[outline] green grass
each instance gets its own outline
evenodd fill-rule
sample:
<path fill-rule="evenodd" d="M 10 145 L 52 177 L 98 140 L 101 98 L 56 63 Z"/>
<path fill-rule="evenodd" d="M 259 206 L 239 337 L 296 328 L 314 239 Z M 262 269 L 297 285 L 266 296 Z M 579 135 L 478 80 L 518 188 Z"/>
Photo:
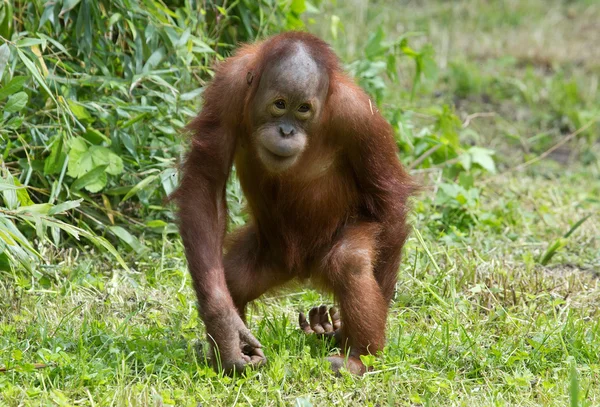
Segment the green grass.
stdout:
<path fill-rule="evenodd" d="M 452 103 L 466 127 L 461 133 L 462 141 L 494 149 L 498 170 L 497 174 L 475 173 L 472 200 L 448 199 L 446 185 L 454 178 L 439 167 L 423 168 L 414 172 L 430 188 L 415 200 L 414 223 L 416 230 L 407 244 L 396 296 L 388 320 L 388 343 L 381 357 L 373 361 L 373 370 L 363 378 L 332 376 L 322 358 L 335 349 L 302 334 L 296 325 L 297 312 L 333 300 L 306 287 L 293 287 L 256 302 L 249 315 L 250 327 L 262 343 L 270 364 L 243 377 L 227 378 L 213 372 L 203 359 L 204 329 L 199 320 L 179 238 L 175 234 L 144 242 L 153 250 L 141 259 L 127 255 L 133 271 L 127 272 L 95 253 L 64 251 L 45 254 L 55 260 L 34 276 L 21 272 L 0 274 L 0 368 L 0 406 L 34 405 L 145 406 L 178 405 L 231 406 L 296 405 L 517 406 L 600 406 L 600 177 L 598 125 L 554 150 L 545 158 L 520 170 L 515 167 L 538 156 L 600 114 L 599 72 L 600 58 L 595 38 L 600 38 L 600 6 L 592 1 L 528 1 L 484 2 L 465 0 L 451 1 L 400 2 L 401 7 L 371 2 L 368 9 L 359 5 L 327 7 L 344 21 L 347 30 L 332 41 L 346 62 L 359 57 L 368 33 L 383 24 L 389 39 L 411 29 L 428 33 L 422 40 L 433 43 L 440 68 L 437 79 L 423 83 L 415 100 L 415 117 L 422 113 L 419 107 Z M 544 267 L 539 260 L 579 221 L 590 216 L 560 244 Z M 328 12 L 312 30 L 328 38 Z M 411 90 L 409 72 L 394 87 Z M 384 104 L 401 103 L 391 97 Z"/>

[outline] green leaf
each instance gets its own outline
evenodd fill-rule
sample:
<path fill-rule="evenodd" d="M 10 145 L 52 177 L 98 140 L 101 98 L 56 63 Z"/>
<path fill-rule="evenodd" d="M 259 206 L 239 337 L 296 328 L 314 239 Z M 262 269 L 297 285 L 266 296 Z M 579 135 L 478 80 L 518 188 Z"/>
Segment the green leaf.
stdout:
<path fill-rule="evenodd" d="M 160 174 L 161 180 L 161 184 L 165 193 L 167 197 L 176 189 L 178 181 L 177 172 L 176 168 L 169 168 L 165 170 Z"/>
<path fill-rule="evenodd" d="M 40 39 L 36 38 L 23 38 L 18 41 L 17 40 L 16 46 L 20 48 L 25 48 L 45 43 L 45 40 Z"/>
<path fill-rule="evenodd" d="M 108 159 L 108 165 L 107 172 L 112 175 L 118 175 L 123 172 L 124 168 L 123 160 L 117 155 L 107 148 L 105 147 L 93 146 L 91 149 L 93 155 L 98 150 L 100 150 L 102 155 Z"/>
<path fill-rule="evenodd" d="M 82 120 L 90 120 L 93 118 L 92 117 L 84 106 L 73 101 L 69 99 L 67 102 L 71 110 L 71 111 L 77 119 Z"/>
<path fill-rule="evenodd" d="M 122 173 L 124 168 L 122 159 L 108 148 L 101 146 L 92 146 L 88 148 L 87 142 L 82 137 L 76 137 L 70 141 L 68 170 L 67 174 L 72 177 L 78 178 L 100 166 L 104 166 L 108 174 L 117 175 Z"/>
<path fill-rule="evenodd" d="M 563 237 L 565 238 L 569 238 L 580 226 L 592 216 L 592 214 L 588 214 L 575 223 L 570 229 Z"/>
<path fill-rule="evenodd" d="M 139 191 L 147 186 L 159 177 L 155 174 L 145 178 L 129 190 L 127 194 L 125 195 L 121 201 L 121 203 L 122 203 L 134 195 Z"/>
<path fill-rule="evenodd" d="M 112 226 L 108 228 L 108 229 L 123 241 L 127 244 L 138 254 L 140 254 L 147 250 L 147 249 L 136 237 L 132 235 L 125 229 L 119 226 Z"/>
<path fill-rule="evenodd" d="M 299 15 L 305 12 L 306 11 L 306 7 L 305 0 L 292 0 L 291 9 L 291 11 L 297 15 Z"/>
<path fill-rule="evenodd" d="M 332 15 L 331 18 L 330 30 L 333 38 L 336 41 L 338 37 L 338 33 L 341 25 L 340 17 L 336 15 Z"/>
<path fill-rule="evenodd" d="M 17 22 L 14 18 L 13 10 L 13 1 L 5 1 L 0 2 L 0 36 L 5 38 L 10 39 L 12 34 L 13 28 L 13 22 Z M 1 71 L 0 76 L 1 78 Z"/>
<path fill-rule="evenodd" d="M 85 187 L 85 189 L 92 193 L 99 192 L 106 185 L 107 181 L 107 177 L 106 173 L 107 165 L 103 165 L 95 168 L 92 170 L 86 173 L 79 178 L 71 185 L 71 189 L 75 191 Z"/>
<path fill-rule="evenodd" d="M 10 259 L 7 254 L 8 253 L 2 252 L 0 254 L 0 271 L 11 271 L 11 264 Z"/>
<path fill-rule="evenodd" d="M 67 175 L 76 178 L 84 174 L 89 171 L 93 168 L 93 164 L 86 162 L 83 158 L 88 151 L 88 147 L 86 142 L 83 138 L 77 137 L 70 140 L 68 144 L 69 148 L 69 152 L 68 155 L 69 159 Z"/>
<path fill-rule="evenodd" d="M 9 96 L 22 89 L 24 83 L 27 78 L 24 76 L 15 76 L 7 85 L 0 88 L 0 101 Z"/>
<path fill-rule="evenodd" d="M 27 188 L 23 187 L 21 183 L 18 179 L 14 178 L 14 184 L 20 188 L 16 190 L 17 197 L 20 205 L 23 206 L 33 205 L 34 203 L 31 199 L 28 192 Z"/>
<path fill-rule="evenodd" d="M 153 52 L 147 60 L 142 70 L 143 72 L 147 72 L 153 69 L 162 61 L 165 56 L 165 51 L 164 47 L 159 48 Z"/>
<path fill-rule="evenodd" d="M 18 93 L 11 95 L 8 100 L 3 110 L 8 113 L 13 113 L 17 112 L 21 110 L 26 106 L 28 99 L 28 95 L 24 92 L 18 92 Z"/>
<path fill-rule="evenodd" d="M 489 149 L 477 147 L 472 147 L 468 150 L 470 155 L 473 163 L 479 164 L 484 169 L 491 173 L 495 173 L 496 169 L 494 161 L 492 157 L 495 153 L 494 151 Z"/>
<path fill-rule="evenodd" d="M 50 98 L 56 103 L 56 99 L 44 79 L 35 65 L 27 56 L 21 49 L 17 48 L 17 50 L 19 57 L 33 76 L 38 83 L 47 93 Z"/>
<path fill-rule="evenodd" d="M 470 154 L 466 153 L 459 156 L 458 159 L 462 166 L 466 171 L 469 171 L 471 169 L 472 163 L 472 158 Z"/>
<path fill-rule="evenodd" d="M 376 357 L 373 355 L 360 355 L 360 358 L 364 365 L 367 367 L 373 366 L 376 360 Z"/>
<path fill-rule="evenodd" d="M 384 37 L 384 32 L 382 27 L 380 26 L 376 32 L 370 35 L 367 44 L 365 48 L 365 54 L 368 59 L 373 59 L 373 58 L 381 55 L 386 52 L 388 48 L 382 44 Z"/>
<path fill-rule="evenodd" d="M 54 215 L 59 214 L 80 206 L 80 204 L 83 200 L 84 199 L 80 199 L 76 200 L 66 201 L 62 203 L 52 207 L 48 212 L 48 215 Z"/>
<path fill-rule="evenodd" d="M 570 384 L 569 389 L 570 403 L 570 407 L 580 407 L 581 405 L 579 401 L 579 393 L 580 389 L 579 380 L 576 364 L 573 358 L 570 363 L 571 364 L 570 369 Z"/>
<path fill-rule="evenodd" d="M 567 243 L 567 239 L 563 238 L 559 238 L 550 245 L 540 258 L 539 263 L 544 266 L 548 264 L 554 255 L 560 250 L 565 247 Z"/>
<path fill-rule="evenodd" d="M 59 14 L 61 16 L 72 9 L 78 4 L 79 4 L 81 0 L 64 0 L 62 4 L 62 8 Z"/>
<path fill-rule="evenodd" d="M 67 49 L 59 42 L 53 38 L 50 37 L 38 31 L 37 35 L 45 40 L 49 42 L 57 48 L 68 57 L 72 57 L 71 56 Z"/>
<path fill-rule="evenodd" d="M 54 218 L 45 218 L 46 223 L 50 228 L 57 227 L 64 231 L 78 240 L 80 235 L 87 239 L 95 245 L 108 251 L 119 263 L 125 270 L 129 270 L 127 265 L 112 244 L 104 238 L 93 234 L 88 231 L 66 223 Z M 38 256 L 40 256 L 37 252 L 33 252 Z M 0 218 L 0 223 L 2 223 L 2 218 Z"/>
<path fill-rule="evenodd" d="M 147 227 L 152 228 L 163 228 L 167 226 L 168 225 L 167 222 L 166 222 L 162 220 L 156 219 L 154 220 L 146 221 L 145 224 Z"/>
<path fill-rule="evenodd" d="M 7 43 L 4 43 L 4 44 L 0 46 L 0 80 L 1 80 L 7 63 L 10 56 L 10 50 Z M 0 90 L 1 94 L 2 90 Z M 2 99 L 0 96 L 0 100 Z"/>
<path fill-rule="evenodd" d="M 54 142 L 49 156 L 44 160 L 44 175 L 52 175 L 60 173 L 64 165 L 67 155 L 64 150 L 63 146 L 64 146 L 63 138 L 59 136 Z"/>
<path fill-rule="evenodd" d="M 16 209 L 19 203 L 17 196 L 17 188 L 15 180 L 11 174 L 6 170 L 4 175 L 2 179 L 2 183 L 4 188 L 1 188 L 5 205 L 9 209 Z M 15 186 L 11 187 L 8 186 Z"/>
<path fill-rule="evenodd" d="M 465 172 L 461 172 L 459 175 L 459 185 L 468 190 L 474 186 L 474 178 L 472 174 L 469 174 Z"/>
<path fill-rule="evenodd" d="M 41 204 L 35 204 L 26 206 L 22 206 L 18 208 L 16 212 L 20 213 L 41 214 L 42 215 L 48 214 L 49 211 L 52 206 L 52 205 L 48 203 L 45 203 Z"/>
<path fill-rule="evenodd" d="M 82 136 L 84 138 L 88 141 L 93 144 L 99 144 L 106 143 L 107 145 L 111 145 L 112 143 L 110 139 L 96 129 L 89 127 L 86 131 Z"/>
<path fill-rule="evenodd" d="M 110 17 L 109 22 L 109 27 L 111 27 L 122 18 L 122 15 L 119 13 L 115 13 Z"/>

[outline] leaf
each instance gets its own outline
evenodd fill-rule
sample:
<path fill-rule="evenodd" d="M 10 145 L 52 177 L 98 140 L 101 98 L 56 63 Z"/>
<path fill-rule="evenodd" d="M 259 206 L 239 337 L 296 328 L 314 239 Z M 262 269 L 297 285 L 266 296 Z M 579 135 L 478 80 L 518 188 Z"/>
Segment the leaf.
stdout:
<path fill-rule="evenodd" d="M 330 30 L 333 38 L 335 40 L 337 40 L 338 36 L 338 32 L 340 27 L 341 20 L 340 22 L 340 17 L 336 15 L 332 15 L 331 18 Z"/>
<path fill-rule="evenodd" d="M 495 173 L 496 169 L 494 161 L 492 157 L 495 152 L 489 149 L 477 147 L 472 147 L 468 150 L 470 155 L 473 163 L 479 164 L 482 168 L 486 169 L 489 173 Z"/>
<path fill-rule="evenodd" d="M 15 212 L 20 213 L 41 214 L 42 215 L 48 214 L 49 211 L 52 206 L 52 205 L 48 203 L 45 203 L 41 204 L 35 204 L 26 206 L 22 206 L 17 209 Z"/>
<path fill-rule="evenodd" d="M 95 129 L 91 127 L 90 126 L 82 136 L 88 141 L 93 144 L 99 144 L 106 143 L 107 145 L 111 145 L 112 141 L 102 133 Z"/>
<path fill-rule="evenodd" d="M 122 173 L 124 169 L 123 159 L 107 148 L 96 146 L 94 146 L 90 149 L 94 151 L 98 150 L 102 150 L 102 154 L 107 154 L 107 158 L 109 163 L 107 170 L 108 173 L 112 175 L 118 175 Z"/>
<path fill-rule="evenodd" d="M 161 179 L 161 183 L 166 195 L 169 196 L 176 189 L 178 180 L 177 175 L 177 170 L 174 168 L 169 168 L 165 170 L 160 174 Z"/>
<path fill-rule="evenodd" d="M 379 26 L 378 30 L 374 33 L 370 35 L 366 46 L 364 51 L 367 58 L 372 59 L 375 57 L 379 56 L 386 52 L 388 48 L 382 44 L 385 35 L 382 26 Z"/>
<path fill-rule="evenodd" d="M 80 206 L 80 203 L 84 200 L 82 199 L 77 199 L 79 200 L 74 200 L 66 201 L 57 205 L 53 206 L 48 212 L 48 215 L 54 215 L 59 214 Z"/>
<path fill-rule="evenodd" d="M 13 12 L 13 1 L 5 1 L 0 2 L 0 36 L 1 36 L 7 39 L 11 39 L 13 28 L 13 24 L 16 23 Z"/>
<path fill-rule="evenodd" d="M 50 228 L 53 241 L 56 246 L 58 246 L 60 243 L 60 237 L 61 237 L 59 228 L 55 226 L 51 226 Z"/>
<path fill-rule="evenodd" d="M 468 190 L 474 186 L 474 178 L 472 174 L 469 174 L 465 172 L 461 172 L 459 175 L 459 185 Z"/>
<path fill-rule="evenodd" d="M 64 165 L 67 155 L 63 148 L 64 145 L 62 137 L 58 136 L 58 140 L 57 138 L 52 145 L 52 148 L 50 154 L 44 161 L 44 175 L 52 175 L 60 173 Z"/>
<path fill-rule="evenodd" d="M 90 120 L 93 118 L 92 117 L 84 106 L 73 101 L 69 99 L 68 98 L 67 102 L 71 111 L 77 119 L 82 120 Z"/>
<path fill-rule="evenodd" d="M 79 4 L 81 0 L 64 0 L 62 8 L 59 14 L 61 16 L 63 15 L 74 8 L 77 4 Z"/>
<path fill-rule="evenodd" d="M 142 70 L 143 72 L 147 72 L 155 68 L 162 60 L 165 56 L 165 51 L 164 47 L 160 47 L 152 53 L 150 57 L 147 60 Z"/>
<path fill-rule="evenodd" d="M 104 166 L 108 174 L 117 175 L 123 172 L 124 167 L 122 159 L 108 148 L 101 146 L 92 146 L 88 148 L 86 141 L 80 137 L 76 137 L 70 141 L 68 170 L 67 174 L 72 177 L 78 178 L 100 166 Z"/>
<path fill-rule="evenodd" d="M 34 203 L 31 199 L 27 190 L 27 188 L 23 187 L 19 180 L 15 178 L 14 180 L 14 184 L 20 188 L 16 190 L 17 197 L 20 205 L 22 206 L 33 205 Z"/>
<path fill-rule="evenodd" d="M 8 100 L 3 110 L 8 113 L 13 113 L 17 112 L 21 110 L 26 106 L 28 99 L 28 95 L 24 92 L 18 92 L 18 93 L 11 95 Z"/>
<path fill-rule="evenodd" d="M 109 252 L 119 263 L 125 270 L 130 270 L 118 252 L 111 243 L 104 238 L 93 234 L 85 230 L 66 223 L 54 218 L 46 218 L 45 220 L 49 227 L 57 227 L 64 231 L 78 240 L 80 235 L 87 239 L 95 245 L 103 248 Z M 0 222 L 3 220 L 0 217 Z M 37 252 L 35 252 L 38 256 Z"/>
<path fill-rule="evenodd" d="M 313 407 L 313 405 L 309 399 L 301 397 L 298 398 L 297 397 L 294 403 L 294 407 Z"/>
<path fill-rule="evenodd" d="M 5 175 L 2 179 L 5 188 L 1 188 L 5 205 L 8 209 L 12 210 L 17 208 L 19 202 L 17 198 L 17 190 L 16 192 L 17 187 L 14 179 L 10 172 L 5 171 Z M 10 187 L 5 186 L 14 186 L 14 188 Z"/>
<path fill-rule="evenodd" d="M 121 201 L 121 203 L 122 203 L 134 195 L 139 191 L 144 188 L 158 178 L 158 175 L 155 174 L 147 177 L 131 188 Z"/>
<path fill-rule="evenodd" d="M 0 46 L 0 80 L 1 80 L 7 63 L 10 56 L 10 50 L 7 43 L 4 43 L 4 44 Z M 0 90 L 1 94 L 2 90 Z M 2 99 L 0 96 L 0 100 Z"/>
<path fill-rule="evenodd" d="M 119 13 L 115 13 L 111 15 L 108 26 L 111 27 L 122 18 L 122 15 Z"/>
<path fill-rule="evenodd" d="M 180 95 L 180 99 L 183 101 L 195 100 L 196 99 L 203 93 L 204 89 L 205 88 L 198 88 L 194 90 Z"/>
<path fill-rule="evenodd" d="M 214 53 L 215 51 L 205 42 L 198 38 L 192 35 L 191 40 L 194 45 L 191 50 L 195 53 L 203 54 L 210 53 Z"/>
<path fill-rule="evenodd" d="M 111 224 L 113 225 L 115 224 L 113 211 L 112 206 L 109 199 L 108 198 L 105 194 L 102 194 L 102 198 L 104 207 L 105 208 L 105 212 Z"/>
<path fill-rule="evenodd" d="M 162 220 L 157 219 L 153 220 L 147 221 L 145 223 L 147 227 L 152 228 L 163 228 L 167 226 L 167 222 L 166 222 Z"/>
<path fill-rule="evenodd" d="M 41 39 L 35 38 L 21 38 L 23 39 L 18 40 L 16 44 L 17 47 L 21 48 L 25 48 L 42 44 L 46 41 Z"/>
<path fill-rule="evenodd" d="M 0 179 L 0 192 L 8 190 L 18 190 L 19 188 L 19 187 L 13 184 L 9 184 L 4 181 L 6 180 Z"/>
<path fill-rule="evenodd" d="M 569 238 L 580 226 L 592 216 L 592 214 L 588 214 L 575 223 L 570 229 L 563 237 L 565 238 Z"/>
<path fill-rule="evenodd" d="M 50 98 L 56 103 L 56 99 L 48 86 L 46 82 L 34 64 L 21 49 L 17 48 L 17 50 L 19 57 L 38 83 L 47 93 Z"/>
<path fill-rule="evenodd" d="M 95 168 L 92 170 L 86 173 L 76 180 L 71 186 L 71 190 L 77 191 L 78 190 L 85 187 L 85 189 L 92 193 L 99 192 L 106 185 L 107 181 L 107 177 L 106 173 L 107 165 L 103 165 Z"/>
<path fill-rule="evenodd" d="M 72 57 L 71 56 L 67 49 L 59 42 L 53 38 L 50 37 L 42 33 L 38 32 L 37 35 L 41 38 L 45 39 L 46 40 L 52 44 L 68 57 Z"/>
<path fill-rule="evenodd" d="M 0 101 L 6 97 L 22 89 L 24 83 L 27 78 L 24 76 L 15 76 L 7 85 L 0 88 Z"/>
<path fill-rule="evenodd" d="M 472 158 L 470 154 L 466 153 L 459 156 L 458 159 L 462 166 L 466 171 L 469 171 L 471 168 L 472 162 Z"/>
<path fill-rule="evenodd" d="M 360 359 L 366 367 L 368 367 L 373 366 L 376 360 L 376 357 L 373 355 L 360 355 Z"/>
<path fill-rule="evenodd" d="M 0 271 L 11 271 L 11 264 L 10 259 L 7 254 L 4 251 L 0 253 Z"/>
<path fill-rule="evenodd" d="M 567 239 L 563 238 L 559 238 L 551 244 L 540 258 L 539 263 L 544 266 L 548 264 L 554 255 L 561 249 L 567 245 Z"/>
<path fill-rule="evenodd" d="M 132 235 L 125 229 L 119 226 L 110 226 L 108 229 L 123 241 L 129 245 L 137 254 L 140 254 L 147 250 L 147 249 L 136 237 Z"/>
<path fill-rule="evenodd" d="M 291 11 L 297 15 L 299 15 L 305 12 L 306 11 L 306 7 L 305 0 L 292 0 L 291 9 Z"/>

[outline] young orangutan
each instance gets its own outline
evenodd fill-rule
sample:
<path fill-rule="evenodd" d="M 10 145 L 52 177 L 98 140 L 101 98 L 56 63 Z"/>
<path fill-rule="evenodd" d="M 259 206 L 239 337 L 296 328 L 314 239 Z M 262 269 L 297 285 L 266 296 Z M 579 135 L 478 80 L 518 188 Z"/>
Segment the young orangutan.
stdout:
<path fill-rule="evenodd" d="M 329 323 L 326 307 L 312 309 L 307 322 L 302 314 L 300 320 L 303 331 L 334 334 L 348 354 L 328 358 L 336 372 L 342 367 L 360 375 L 366 370 L 358 356 L 377 353 L 384 347 L 386 316 L 396 283 L 402 247 L 407 237 L 407 199 L 417 189 L 399 162 L 392 129 L 362 90 L 342 72 L 337 58 L 325 42 L 308 33 L 288 32 L 256 44 L 244 46 L 233 56 L 221 63 L 212 82 L 204 92 L 204 108 L 188 127 L 192 135 L 191 149 L 183 167 L 183 178 L 175 197 L 179 206 L 180 230 L 202 317 L 212 346 L 218 348 L 216 361 L 227 371 L 240 370 L 246 365 L 259 365 L 266 361 L 261 345 L 244 324 L 245 305 L 270 289 L 294 279 L 310 279 L 332 291 L 340 307 L 341 319 L 334 310 Z M 227 216 L 225 186 L 234 162 L 252 219 L 247 225 L 229 236 L 223 252 Z"/>

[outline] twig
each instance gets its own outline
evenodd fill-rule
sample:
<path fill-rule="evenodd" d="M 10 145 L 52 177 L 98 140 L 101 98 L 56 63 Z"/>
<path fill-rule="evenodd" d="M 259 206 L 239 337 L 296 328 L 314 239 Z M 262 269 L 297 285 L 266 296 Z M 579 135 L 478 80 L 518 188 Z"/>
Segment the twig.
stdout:
<path fill-rule="evenodd" d="M 414 161 L 408 166 L 408 170 L 412 170 L 413 169 L 423 162 L 424 160 L 430 156 L 442 146 L 442 144 L 439 144 L 431 148 Z"/>
<path fill-rule="evenodd" d="M 595 123 L 600 120 L 600 116 L 593 119 L 580 128 L 574 132 L 568 135 L 540 155 L 514 167 L 509 169 L 502 173 L 497 174 L 488 178 L 483 181 L 483 184 L 486 184 L 495 179 L 496 177 L 501 176 L 517 171 L 521 171 L 531 165 L 547 157 L 554 151 L 578 135 L 586 130 Z"/>
<path fill-rule="evenodd" d="M 476 118 L 485 117 L 494 117 L 498 114 L 494 112 L 482 112 L 478 113 L 475 113 L 467 116 L 467 117 L 462 125 L 463 129 L 464 128 L 468 127 L 471 121 Z"/>
<path fill-rule="evenodd" d="M 600 117 L 596 117 L 574 132 L 570 134 L 565 137 L 560 141 L 540 155 L 526 162 L 515 167 L 510 171 L 518 171 L 522 170 L 531 165 L 545 158 L 557 149 L 578 135 L 586 130 L 598 121 Z"/>

